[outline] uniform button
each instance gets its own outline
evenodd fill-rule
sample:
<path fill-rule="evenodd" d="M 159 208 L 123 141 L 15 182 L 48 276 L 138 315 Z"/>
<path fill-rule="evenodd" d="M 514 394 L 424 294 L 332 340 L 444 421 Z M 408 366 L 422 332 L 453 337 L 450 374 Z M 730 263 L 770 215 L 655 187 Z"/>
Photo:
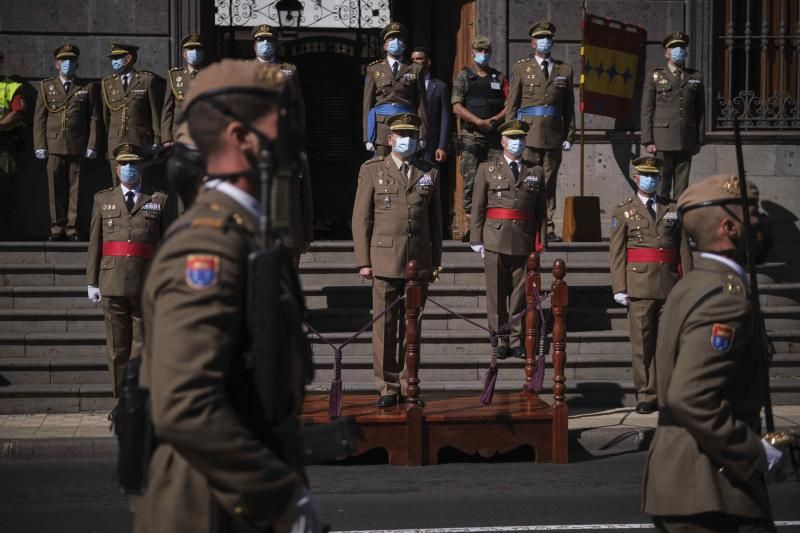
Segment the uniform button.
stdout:
<path fill-rule="evenodd" d="M 240 515 L 243 513 L 243 509 L 242 507 L 237 505 L 234 509 L 234 513 L 238 515 Z"/>

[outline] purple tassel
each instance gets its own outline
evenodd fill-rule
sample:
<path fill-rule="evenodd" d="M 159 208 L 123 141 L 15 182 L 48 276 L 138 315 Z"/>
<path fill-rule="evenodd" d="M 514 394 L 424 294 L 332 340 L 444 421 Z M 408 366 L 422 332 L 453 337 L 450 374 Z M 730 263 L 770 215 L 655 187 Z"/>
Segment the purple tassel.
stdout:
<path fill-rule="evenodd" d="M 340 417 L 341 415 L 343 399 L 342 394 L 342 387 L 341 370 L 342 354 L 341 349 L 335 349 L 334 366 L 334 378 L 331 385 L 330 391 L 328 412 L 330 418 Z"/>
<path fill-rule="evenodd" d="M 530 387 L 532 389 L 531 392 L 539 394 L 543 389 L 544 376 L 545 368 L 545 359 L 544 355 L 539 355 L 541 356 L 537 357 L 536 364 Z"/>
<path fill-rule="evenodd" d="M 484 387 L 480 399 L 481 405 L 489 405 L 492 401 L 498 373 L 497 362 L 497 356 L 498 340 L 496 332 L 492 331 L 490 334 L 490 342 L 492 347 L 491 358 L 491 363 L 486 375 L 484 382 Z"/>

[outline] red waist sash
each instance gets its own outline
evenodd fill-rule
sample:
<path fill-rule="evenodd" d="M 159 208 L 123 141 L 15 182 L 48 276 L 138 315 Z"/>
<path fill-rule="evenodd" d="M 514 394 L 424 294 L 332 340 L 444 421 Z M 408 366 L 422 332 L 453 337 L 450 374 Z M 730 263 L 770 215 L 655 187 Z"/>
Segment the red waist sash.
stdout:
<path fill-rule="evenodd" d="M 506 220 L 512 220 L 533 221 L 533 216 L 531 213 L 515 209 L 501 208 L 488 208 L 486 214 L 487 218 Z"/>
<path fill-rule="evenodd" d="M 148 259 L 152 258 L 155 253 L 155 247 L 149 243 L 116 241 L 104 242 L 102 248 L 103 256 L 115 256 L 138 257 Z"/>
<path fill-rule="evenodd" d="M 676 251 L 672 249 L 638 248 L 629 248 L 627 251 L 627 263 L 659 263 L 676 264 L 678 257 Z"/>

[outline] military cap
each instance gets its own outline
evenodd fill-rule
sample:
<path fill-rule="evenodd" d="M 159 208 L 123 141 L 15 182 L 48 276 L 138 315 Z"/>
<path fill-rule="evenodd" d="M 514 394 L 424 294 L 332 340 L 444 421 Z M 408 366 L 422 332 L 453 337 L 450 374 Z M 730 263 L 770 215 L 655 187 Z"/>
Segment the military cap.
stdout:
<path fill-rule="evenodd" d="M 54 57 L 57 59 L 76 59 L 80 55 L 80 51 L 78 47 L 74 45 L 67 43 L 57 48 L 54 52 Z"/>
<path fill-rule="evenodd" d="M 482 35 L 476 35 L 472 42 L 472 49 L 487 49 L 491 48 L 491 42 L 488 36 Z"/>
<path fill-rule="evenodd" d="M 237 93 L 262 94 L 266 97 L 277 95 L 283 89 L 286 78 L 279 65 L 243 60 L 224 59 L 201 70 L 191 84 L 183 104 L 184 112 L 187 112 L 193 103 L 200 98 L 218 94 Z"/>
<path fill-rule="evenodd" d="M 652 156 L 644 156 L 632 161 L 633 168 L 639 173 L 652 174 L 660 174 L 664 166 L 664 162 L 662 159 Z"/>
<path fill-rule="evenodd" d="M 392 36 L 397 35 L 404 38 L 408 35 L 405 27 L 403 24 L 396 22 L 392 22 L 385 27 L 384 27 L 381 33 L 381 40 L 384 41 L 388 38 Z"/>
<path fill-rule="evenodd" d="M 111 51 L 108 55 L 108 57 L 112 57 L 123 56 L 130 54 L 134 54 L 138 51 L 139 47 L 134 45 L 129 45 L 117 43 L 111 43 Z"/>
<path fill-rule="evenodd" d="M 199 35 L 194 33 L 192 33 L 187 36 L 181 41 L 181 47 L 186 49 L 199 48 L 204 46 Z"/>
<path fill-rule="evenodd" d="M 254 27 L 251 33 L 252 39 L 256 40 L 265 39 L 273 39 L 276 37 L 271 26 L 266 24 L 261 24 L 261 25 Z"/>
<path fill-rule="evenodd" d="M 505 136 L 526 135 L 530 127 L 529 123 L 516 119 L 505 122 L 499 126 L 498 131 L 501 135 Z"/>
<path fill-rule="evenodd" d="M 719 205 L 742 204 L 740 185 L 739 177 L 732 175 L 715 175 L 704 179 L 690 186 L 683 192 L 678 200 L 678 211 L 683 212 L 698 208 Z M 748 200 L 751 205 L 758 204 L 759 190 L 748 180 L 747 184 Z"/>
<path fill-rule="evenodd" d="M 678 46 L 688 46 L 690 41 L 689 37 L 686 33 L 679 31 L 671 33 L 662 40 L 662 47 L 667 48 Z"/>
<path fill-rule="evenodd" d="M 143 153 L 141 147 L 138 145 L 126 143 L 118 145 L 114 150 L 113 153 L 117 162 L 143 161 Z"/>
<path fill-rule="evenodd" d="M 543 37 L 551 37 L 555 35 L 556 29 L 555 25 L 548 21 L 545 20 L 537 22 L 530 27 L 529 33 L 532 38 Z"/>
<path fill-rule="evenodd" d="M 406 131 L 419 132 L 422 122 L 421 118 L 417 115 L 412 113 L 400 113 L 390 117 L 387 122 L 389 129 L 394 132 L 402 132 Z"/>

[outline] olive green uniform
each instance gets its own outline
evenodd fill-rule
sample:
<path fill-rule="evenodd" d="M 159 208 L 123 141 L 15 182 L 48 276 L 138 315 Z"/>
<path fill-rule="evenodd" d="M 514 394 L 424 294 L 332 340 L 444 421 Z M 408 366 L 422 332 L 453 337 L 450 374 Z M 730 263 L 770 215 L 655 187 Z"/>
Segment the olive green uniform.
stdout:
<path fill-rule="evenodd" d="M 659 185 L 658 193 L 676 200 L 688 185 L 692 158 L 704 143 L 705 91 L 701 72 L 688 68 L 677 69 L 671 64 L 666 67 L 656 67 L 645 77 L 641 108 L 641 145 L 655 144 L 658 156 L 665 162 L 662 180 Z"/>
<path fill-rule="evenodd" d="M 97 192 L 94 198 L 86 271 L 87 283 L 100 289 L 105 317 L 106 340 L 109 357 L 109 369 L 112 376 L 113 393 L 115 398 L 119 396 L 124 378 L 124 367 L 131 355 L 141 352 L 143 338 L 140 299 L 145 278 L 152 259 L 140 256 L 104 255 L 103 243 L 142 243 L 155 249 L 169 223 L 166 207 L 168 198 L 166 193 L 142 187 L 132 211 L 128 211 L 121 186 Z"/>
<path fill-rule="evenodd" d="M 638 402 L 656 403 L 656 372 L 654 361 L 659 330 L 659 322 L 664 304 L 671 290 L 680 277 L 679 270 L 685 274 L 692 268 L 692 258 L 688 238 L 681 228 L 675 204 L 662 197 L 656 197 L 654 208 L 656 214 L 655 221 L 637 195 L 621 203 L 613 210 L 609 250 L 613 293 L 625 293 L 629 296 L 628 315 L 634 385 Z M 628 262 L 628 252 L 632 249 L 676 250 L 678 262 Z"/>
<path fill-rule="evenodd" d="M 68 94 L 59 76 L 41 81 L 34 117 L 34 150 L 48 150 L 47 169 L 51 226 L 50 231 L 54 237 L 64 234 L 68 237 L 77 236 L 80 163 L 87 149 L 97 151 L 98 143 L 99 108 L 96 99 L 96 90 L 91 82 L 76 77 L 70 80 L 71 86 Z"/>
<path fill-rule="evenodd" d="M 190 83 L 198 73 L 200 69 L 185 66 L 170 69 L 167 74 L 167 81 L 164 102 L 161 114 L 160 139 L 162 143 L 173 142 L 179 142 L 192 144 L 188 136 L 188 127 L 174 127 L 182 122 L 181 111 L 182 103 L 189 88 Z"/>
<path fill-rule="evenodd" d="M 486 283 L 488 325 L 494 330 L 525 308 L 525 278 L 527 259 L 530 252 L 534 251 L 537 233 L 544 242 L 546 227 L 546 205 L 540 168 L 536 173 L 531 172 L 533 166 L 529 161 L 519 160 L 519 178 L 515 177 L 505 158 L 501 157 L 480 164 L 475 184 L 470 223 L 470 235 L 473 244 L 483 244 L 485 251 L 484 259 Z M 487 217 L 487 210 L 493 208 L 513 209 L 530 214 L 531 220 L 504 220 Z M 524 330 L 522 320 L 512 324 L 510 339 L 502 343 L 513 348 L 523 345 Z"/>
<path fill-rule="evenodd" d="M 554 217 L 556 209 L 557 176 L 562 160 L 562 144 L 565 140 L 573 144 L 575 135 L 573 72 L 571 67 L 561 61 L 548 58 L 549 65 L 547 78 L 534 57 L 527 57 L 513 64 L 508 97 L 506 103 L 506 120 L 517 119 L 517 112 L 522 108 L 536 106 L 548 106 L 556 109 L 556 116 L 523 116 L 519 118 L 531 125 L 526 138 L 525 158 L 534 164 L 543 166 L 545 175 L 545 190 L 547 202 L 547 220 L 548 232 L 554 231 Z"/>
<path fill-rule="evenodd" d="M 358 268 L 369 266 L 373 269 L 373 315 L 376 316 L 403 293 L 406 264 L 412 259 L 417 262 L 421 281 L 425 287 L 435 268 L 441 265 L 442 249 L 442 229 L 439 176 L 435 167 L 423 161 L 409 161 L 410 168 L 407 176 L 402 174 L 392 156 L 375 158 L 364 163 L 360 168 L 352 221 L 355 261 Z M 377 321 L 373 327 L 373 364 L 376 386 L 382 396 L 406 392 L 407 376 L 404 366 L 404 311 L 401 303 Z"/>

